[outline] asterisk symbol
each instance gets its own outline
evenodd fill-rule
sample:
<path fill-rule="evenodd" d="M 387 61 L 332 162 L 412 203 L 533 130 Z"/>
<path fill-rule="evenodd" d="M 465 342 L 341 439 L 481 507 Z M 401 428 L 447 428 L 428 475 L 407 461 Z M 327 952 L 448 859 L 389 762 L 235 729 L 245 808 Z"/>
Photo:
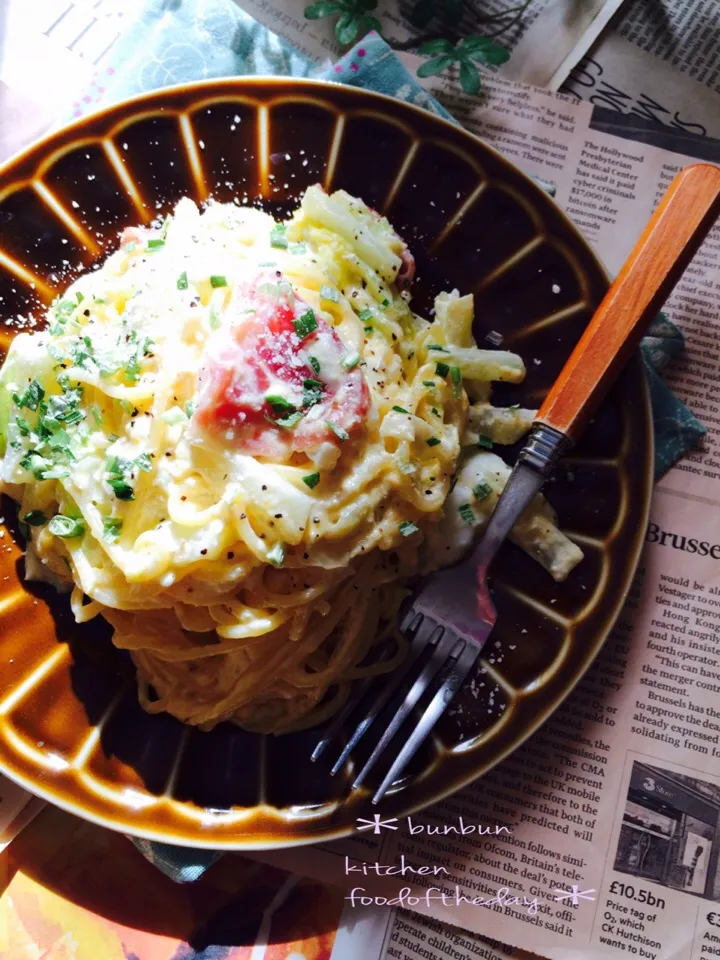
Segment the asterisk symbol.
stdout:
<path fill-rule="evenodd" d="M 391 825 L 397 822 L 397 818 L 393 818 L 388 820 L 382 820 L 380 814 L 375 814 L 372 820 L 366 820 L 358 817 L 357 824 L 363 824 L 363 826 L 357 826 L 359 831 L 370 829 L 372 828 L 375 835 L 379 834 L 383 828 L 395 830 L 399 827 Z"/>
<path fill-rule="evenodd" d="M 573 905 L 578 905 L 580 899 L 593 901 L 597 898 L 589 895 L 597 891 L 594 889 L 589 889 L 581 892 L 577 884 L 573 884 L 570 891 L 565 891 L 561 889 L 556 889 L 555 892 L 561 895 L 554 898 L 557 902 L 566 899 L 570 899 Z"/>

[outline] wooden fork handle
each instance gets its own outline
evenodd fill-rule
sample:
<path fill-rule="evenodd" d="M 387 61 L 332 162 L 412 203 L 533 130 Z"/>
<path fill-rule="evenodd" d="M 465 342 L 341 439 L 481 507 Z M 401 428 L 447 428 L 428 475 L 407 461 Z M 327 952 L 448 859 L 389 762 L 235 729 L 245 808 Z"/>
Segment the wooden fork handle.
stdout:
<path fill-rule="evenodd" d="M 707 164 L 697 164 L 685 168 L 675 178 L 554 384 L 539 411 L 536 421 L 575 439 L 592 415 L 644 334 L 647 326 L 662 306 L 720 213 L 720 168 Z"/>

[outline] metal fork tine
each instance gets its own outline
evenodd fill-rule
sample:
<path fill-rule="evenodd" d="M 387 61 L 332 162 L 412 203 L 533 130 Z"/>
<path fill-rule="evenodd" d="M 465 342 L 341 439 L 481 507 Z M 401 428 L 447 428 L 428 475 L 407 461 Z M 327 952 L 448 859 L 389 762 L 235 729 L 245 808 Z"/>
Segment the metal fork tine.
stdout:
<path fill-rule="evenodd" d="M 311 756 L 311 761 L 315 762 L 322 756 L 344 722 L 359 703 L 376 677 L 367 677 L 355 685 L 353 692 L 341 709 L 335 716 L 324 732 L 322 739 L 318 741 Z"/>
<path fill-rule="evenodd" d="M 406 612 L 402 619 L 398 624 L 398 628 L 402 633 L 406 633 L 410 632 L 419 625 L 419 621 L 422 620 L 422 614 L 419 613 L 413 605 Z"/>
<path fill-rule="evenodd" d="M 400 777 L 403 771 L 446 709 L 456 694 L 480 655 L 480 647 L 466 643 L 463 650 L 451 667 L 447 676 L 436 692 L 413 731 L 399 753 L 373 798 L 372 803 L 377 804 L 385 794 L 392 783 Z"/>
<path fill-rule="evenodd" d="M 424 667 L 408 692 L 404 700 L 390 722 L 368 760 L 353 782 L 353 789 L 357 787 L 364 781 L 391 740 L 429 685 L 440 670 L 457 641 L 457 637 L 451 632 L 445 631 L 434 650 L 429 661 Z M 430 618 L 426 618 L 418 633 L 418 637 Z M 443 628 L 439 625 L 433 623 L 434 629 Z"/>
<path fill-rule="evenodd" d="M 335 775 L 343 766 L 349 755 L 391 698 L 418 660 L 432 634 L 437 628 L 433 622 L 429 635 L 421 628 L 427 624 L 426 620 L 412 639 L 409 653 L 405 660 L 388 678 L 377 698 L 370 707 L 366 715 L 358 725 L 331 770 L 331 775 Z M 369 682 L 373 682 L 377 677 L 366 678 Z"/>

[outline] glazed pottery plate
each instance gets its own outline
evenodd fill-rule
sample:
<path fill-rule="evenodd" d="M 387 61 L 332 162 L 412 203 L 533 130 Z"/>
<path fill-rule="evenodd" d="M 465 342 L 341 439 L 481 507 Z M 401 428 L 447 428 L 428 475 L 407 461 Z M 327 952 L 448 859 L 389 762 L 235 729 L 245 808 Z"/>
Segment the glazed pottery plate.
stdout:
<path fill-rule="evenodd" d="M 132 100 L 90 116 L 38 143 L 0 169 L 0 343 L 4 351 L 27 316 L 37 317 L 74 276 L 114 250 L 122 227 L 153 220 L 183 197 L 257 203 L 278 217 L 287 216 L 308 184 L 345 189 L 389 217 L 417 258 L 414 310 L 426 315 L 437 292 L 454 289 L 475 294 L 477 341 L 496 340 L 524 357 L 528 376 L 521 386 L 498 385 L 496 403 L 538 406 L 607 289 L 606 275 L 586 243 L 549 197 L 519 170 L 472 135 L 416 107 L 358 89 L 312 81 L 254 78 L 189 84 Z M 78 627 L 66 599 L 45 586 L 24 583 L 22 551 L 10 501 L 3 501 L 5 531 L 0 546 L 0 770 L 46 799 L 113 829 L 173 843 L 220 848 L 255 849 L 341 837 L 352 832 L 356 818 L 369 816 L 371 789 L 351 790 L 349 770 L 331 779 L 325 766 L 309 761 L 318 730 L 277 737 L 250 734 L 226 723 L 205 734 L 166 715 L 147 716 L 137 702 L 132 662 L 114 648 L 100 618 Z M 446 796 L 486 771 L 519 745 L 568 694 L 598 652 L 626 596 L 642 544 L 652 479 L 652 423 L 641 359 L 634 358 L 583 438 L 546 488 L 563 528 L 585 551 L 585 561 L 560 585 L 513 545 L 505 545 L 494 567 L 493 586 L 499 617 L 480 675 L 485 686 L 477 698 L 467 688 L 415 759 L 410 774 L 382 801 L 383 816 L 401 816 Z"/>

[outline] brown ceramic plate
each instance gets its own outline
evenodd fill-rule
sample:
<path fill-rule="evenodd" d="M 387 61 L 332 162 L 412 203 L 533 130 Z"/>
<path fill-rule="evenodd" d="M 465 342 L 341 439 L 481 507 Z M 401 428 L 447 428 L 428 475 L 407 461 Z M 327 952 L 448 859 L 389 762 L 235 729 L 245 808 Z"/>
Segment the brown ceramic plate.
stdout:
<path fill-rule="evenodd" d="M 389 217 L 414 250 L 419 266 L 413 304 L 426 312 L 435 293 L 454 288 L 475 293 L 478 341 L 494 330 L 527 360 L 528 376 L 522 386 L 497 389 L 499 402 L 539 405 L 607 287 L 604 271 L 581 236 L 542 190 L 502 157 L 466 132 L 416 107 L 356 89 L 318 82 L 263 78 L 204 82 L 143 96 L 93 115 L 39 142 L 0 170 L 0 338 L 5 349 L 18 327 L 17 316 L 40 311 L 75 275 L 115 247 L 119 229 L 166 213 L 181 196 L 258 202 L 277 215 L 288 213 L 305 187 L 317 181 L 355 194 Z M 65 600 L 46 587 L 23 584 L 23 560 L 9 501 L 2 508 L 8 530 L 0 544 L 0 771 L 72 812 L 122 831 L 175 843 L 222 848 L 263 848 L 344 836 L 371 809 L 366 791 L 351 791 L 347 777 L 329 778 L 324 767 L 308 762 L 317 730 L 276 738 L 248 734 L 227 724 L 203 734 L 167 716 L 146 716 L 137 703 L 132 666 L 111 644 L 100 621 L 77 627 Z M 647 518 L 652 472 L 652 435 L 648 394 L 640 360 L 634 359 L 583 439 L 547 488 L 563 527 L 585 550 L 586 559 L 563 585 L 556 585 L 532 560 L 507 544 L 493 571 L 499 619 L 488 654 L 493 706 L 473 700 L 442 724 L 420 752 L 410 776 L 383 801 L 383 815 L 398 817 L 441 798 L 488 770 L 532 732 L 566 696 L 595 656 L 623 603 L 638 558 Z"/>

